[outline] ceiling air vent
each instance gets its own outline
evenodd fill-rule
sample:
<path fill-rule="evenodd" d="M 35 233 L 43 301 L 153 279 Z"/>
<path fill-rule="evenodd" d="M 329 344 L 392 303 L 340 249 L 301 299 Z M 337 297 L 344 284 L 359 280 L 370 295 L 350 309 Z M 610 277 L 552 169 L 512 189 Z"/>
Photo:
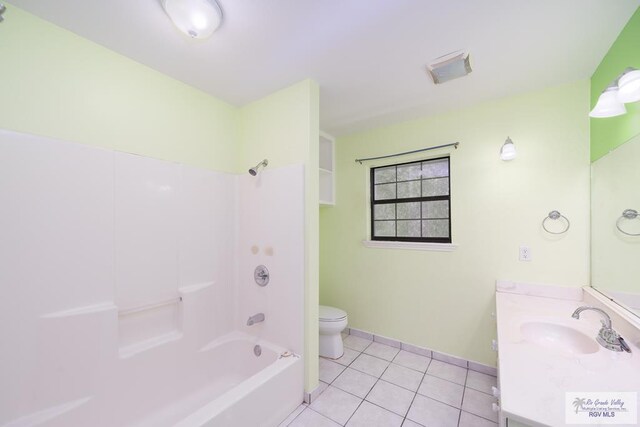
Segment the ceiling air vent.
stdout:
<path fill-rule="evenodd" d="M 427 66 L 427 70 L 431 76 L 435 84 L 441 84 L 454 79 L 465 76 L 472 72 L 472 69 L 470 65 L 469 52 L 458 51 L 440 57 Z"/>

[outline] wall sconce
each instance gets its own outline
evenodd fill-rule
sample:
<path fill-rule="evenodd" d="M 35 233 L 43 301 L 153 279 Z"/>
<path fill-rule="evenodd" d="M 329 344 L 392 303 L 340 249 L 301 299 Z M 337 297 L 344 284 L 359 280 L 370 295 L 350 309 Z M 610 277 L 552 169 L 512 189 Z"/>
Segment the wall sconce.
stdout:
<path fill-rule="evenodd" d="M 599 118 L 615 117 L 626 113 L 626 108 L 624 104 L 634 102 L 640 101 L 640 70 L 629 67 L 603 91 L 593 109 L 589 114 L 590 117 Z"/>
<path fill-rule="evenodd" d="M 508 137 L 505 142 L 502 146 L 500 152 L 500 158 L 504 161 L 509 161 L 515 159 L 516 155 L 516 151 L 515 146 L 512 140 Z"/>
<path fill-rule="evenodd" d="M 216 29 L 220 26 L 222 19 L 222 12 L 216 0 L 160 0 L 165 11 L 177 28 L 192 38 L 202 39 L 210 37 Z"/>
<path fill-rule="evenodd" d="M 618 81 L 619 90 L 618 93 L 618 99 L 624 103 L 628 103 L 640 101 L 640 70 L 628 67 Z"/>
<path fill-rule="evenodd" d="M 594 108 L 589 114 L 590 117 L 599 118 L 613 117 L 625 114 L 626 110 L 624 103 L 620 101 L 618 96 L 619 92 L 619 87 L 616 85 L 611 85 L 605 89 L 600 96 Z"/>
<path fill-rule="evenodd" d="M 0 3 L 0 22 L 3 22 L 4 20 L 3 14 L 4 14 L 6 10 L 6 6 L 4 4 Z"/>

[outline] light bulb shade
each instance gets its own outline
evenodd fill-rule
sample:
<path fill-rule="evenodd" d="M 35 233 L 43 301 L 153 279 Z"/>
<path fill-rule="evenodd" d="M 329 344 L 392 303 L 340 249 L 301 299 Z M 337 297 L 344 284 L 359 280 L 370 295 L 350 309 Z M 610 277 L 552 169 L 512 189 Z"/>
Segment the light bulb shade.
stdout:
<path fill-rule="evenodd" d="M 601 94 L 595 106 L 588 116 L 598 118 L 602 118 L 618 116 L 626 113 L 626 109 L 623 103 L 618 100 L 618 87 L 609 87 Z"/>
<path fill-rule="evenodd" d="M 618 93 L 618 100 L 623 103 L 627 103 L 640 101 L 640 70 L 631 69 L 619 78 L 618 85 L 619 86 Z"/>
<path fill-rule="evenodd" d="M 219 6 L 215 0 L 161 0 L 165 11 L 177 28 L 192 38 L 202 39 L 210 37 L 219 26 L 222 20 L 222 12 Z"/>
<path fill-rule="evenodd" d="M 503 161 L 507 161 L 515 159 L 516 155 L 516 151 L 515 146 L 512 140 L 508 137 L 504 144 L 503 145 L 500 151 L 500 157 Z"/>

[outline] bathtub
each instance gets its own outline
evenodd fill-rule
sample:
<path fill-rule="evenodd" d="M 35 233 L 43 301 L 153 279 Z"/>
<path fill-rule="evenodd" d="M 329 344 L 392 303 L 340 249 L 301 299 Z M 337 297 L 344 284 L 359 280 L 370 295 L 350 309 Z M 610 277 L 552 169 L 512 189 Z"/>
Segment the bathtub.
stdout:
<path fill-rule="evenodd" d="M 285 349 L 241 332 L 233 332 L 203 347 L 199 352 L 207 361 L 206 375 L 209 379 L 206 385 L 196 392 L 186 395 L 170 405 L 131 425 L 137 427 L 158 427 L 163 426 L 186 427 L 267 427 L 276 426 L 303 401 L 303 359 L 298 355 L 292 354 Z M 253 350 L 256 345 L 260 346 L 261 354 L 257 357 Z"/>
<path fill-rule="evenodd" d="M 286 352 L 286 349 L 236 330 L 192 352 L 190 357 L 183 358 L 170 343 L 155 350 L 161 353 L 147 359 L 142 355 L 118 361 L 108 376 L 105 389 L 37 410 L 3 424 L 2 427 L 99 427 L 275 427 L 303 401 L 303 361 L 300 356 Z M 258 357 L 253 351 L 256 345 L 260 345 L 261 353 Z"/>
<path fill-rule="evenodd" d="M 205 348 L 220 365 L 221 372 L 232 370 L 237 376 L 229 388 L 215 397 L 211 396 L 212 400 L 175 424 L 175 427 L 194 427 L 198 426 L 215 427 L 263 427 L 276 426 L 303 401 L 303 361 L 300 356 L 289 353 L 284 349 L 267 342 L 256 341 L 261 349 L 261 355 L 257 357 L 254 353 L 255 339 L 240 333 L 234 333 L 231 337 L 227 337 L 221 342 L 214 343 L 210 348 Z"/>

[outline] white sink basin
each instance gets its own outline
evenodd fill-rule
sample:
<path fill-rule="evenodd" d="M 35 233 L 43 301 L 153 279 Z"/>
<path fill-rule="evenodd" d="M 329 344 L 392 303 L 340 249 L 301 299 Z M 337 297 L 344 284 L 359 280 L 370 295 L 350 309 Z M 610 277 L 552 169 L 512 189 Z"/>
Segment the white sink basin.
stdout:
<path fill-rule="evenodd" d="M 589 354 L 597 352 L 600 347 L 594 338 L 590 337 L 579 331 L 570 327 L 554 323 L 534 321 L 524 323 L 520 325 L 520 331 L 525 339 L 535 344 L 552 349 L 558 350 L 565 353 L 576 354 Z"/>

